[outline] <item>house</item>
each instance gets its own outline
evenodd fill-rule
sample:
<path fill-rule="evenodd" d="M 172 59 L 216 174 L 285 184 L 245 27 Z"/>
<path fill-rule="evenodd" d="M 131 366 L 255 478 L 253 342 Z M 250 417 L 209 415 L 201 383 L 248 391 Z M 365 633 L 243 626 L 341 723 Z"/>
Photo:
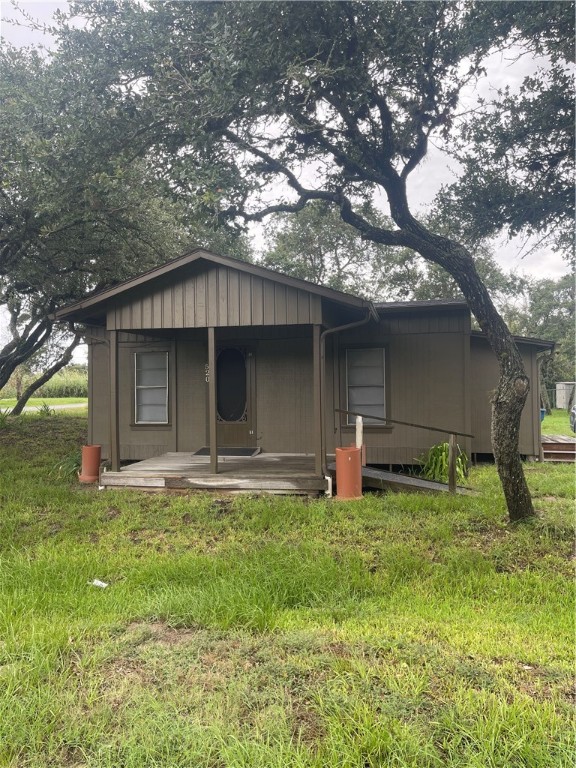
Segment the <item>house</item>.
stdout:
<path fill-rule="evenodd" d="M 55 312 L 56 319 L 85 323 L 89 351 L 89 442 L 101 444 L 104 457 L 111 461 L 110 481 L 123 462 L 208 454 L 201 460 L 204 476 L 229 472 L 233 456 L 260 452 L 260 457 L 274 457 L 278 474 L 290 456 L 308 460 L 306 474 L 324 489 L 328 457 L 339 446 L 354 442 L 356 412 L 363 415 L 367 463 L 377 465 L 411 464 L 430 446 L 446 438 L 445 432 L 458 432 L 460 445 L 469 454 L 490 454 L 490 393 L 498 380 L 497 363 L 483 335 L 471 330 L 470 312 L 464 301 L 436 301 L 374 304 L 364 299 L 274 272 L 263 267 L 199 249 Z M 519 451 L 527 457 L 540 456 L 538 354 L 553 347 L 551 343 L 528 339 L 517 339 L 532 386 L 522 419 Z"/>

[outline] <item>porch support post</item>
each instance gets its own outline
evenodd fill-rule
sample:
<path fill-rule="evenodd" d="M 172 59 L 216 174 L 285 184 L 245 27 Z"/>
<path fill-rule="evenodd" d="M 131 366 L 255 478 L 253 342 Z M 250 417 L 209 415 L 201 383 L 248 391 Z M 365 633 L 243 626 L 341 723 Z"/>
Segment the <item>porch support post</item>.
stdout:
<path fill-rule="evenodd" d="M 120 445 L 119 422 L 118 370 L 118 333 L 115 329 L 109 332 L 109 375 L 110 397 L 109 413 L 110 417 L 109 442 L 109 456 L 111 464 L 111 471 L 116 472 L 120 472 Z"/>
<path fill-rule="evenodd" d="M 209 401 L 208 415 L 209 421 L 210 455 L 210 471 L 214 474 L 218 473 L 217 432 L 217 397 L 216 399 L 217 385 L 216 356 L 215 327 L 208 327 L 208 357 L 209 377 L 208 375 Z"/>
<path fill-rule="evenodd" d="M 322 470 L 323 462 L 322 460 L 325 437 L 323 433 L 322 404 L 325 394 L 322 390 L 323 385 L 321 350 L 321 325 L 313 325 L 313 384 L 314 396 L 313 400 L 314 404 L 314 427 L 315 473 L 318 476 L 322 476 Z"/>

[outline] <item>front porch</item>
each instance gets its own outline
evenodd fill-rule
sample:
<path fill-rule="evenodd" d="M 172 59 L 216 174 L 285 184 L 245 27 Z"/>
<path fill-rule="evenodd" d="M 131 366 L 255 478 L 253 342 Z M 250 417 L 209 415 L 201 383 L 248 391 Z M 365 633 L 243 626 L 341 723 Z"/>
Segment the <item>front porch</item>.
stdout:
<path fill-rule="evenodd" d="M 169 452 L 162 455 L 126 465 L 118 471 L 101 471 L 100 486 L 105 489 L 130 488 L 151 491 L 183 491 L 190 490 L 235 493 L 316 496 L 331 490 L 327 479 L 315 474 L 315 455 L 309 454 L 261 453 L 252 457 L 218 456 L 218 474 L 211 471 L 210 456 L 185 452 Z M 386 491 L 444 493 L 449 491 L 448 485 L 368 466 L 362 466 L 362 484 L 364 488 Z M 336 472 L 334 457 L 329 456 L 328 472 L 335 486 Z M 457 487 L 456 492 L 462 494 L 473 493 L 468 488 Z"/>
<path fill-rule="evenodd" d="M 102 471 L 99 485 L 105 488 L 122 487 L 153 491 L 158 490 L 200 490 L 236 493 L 262 493 L 300 495 L 318 495 L 328 489 L 327 481 L 315 473 L 315 456 L 311 454 L 295 454 L 263 453 L 250 457 L 218 456 L 218 473 L 212 471 L 210 457 L 186 452 L 169 452 L 160 456 L 133 463 L 120 468 L 120 471 Z"/>

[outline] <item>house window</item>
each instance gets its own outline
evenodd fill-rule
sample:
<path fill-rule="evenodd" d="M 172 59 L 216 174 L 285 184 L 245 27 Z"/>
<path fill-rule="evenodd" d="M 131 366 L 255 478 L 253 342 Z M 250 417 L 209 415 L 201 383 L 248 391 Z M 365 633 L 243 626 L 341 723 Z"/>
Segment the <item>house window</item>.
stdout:
<path fill-rule="evenodd" d="M 379 420 L 371 417 L 385 418 L 385 350 L 381 348 L 356 348 L 346 350 L 347 402 L 347 410 L 362 414 L 365 424 L 383 424 Z M 348 415 L 347 424 L 355 424 L 355 416 Z"/>
<path fill-rule="evenodd" d="M 168 352 L 138 352 L 134 354 L 135 364 L 135 423 L 140 424 L 168 424 Z"/>

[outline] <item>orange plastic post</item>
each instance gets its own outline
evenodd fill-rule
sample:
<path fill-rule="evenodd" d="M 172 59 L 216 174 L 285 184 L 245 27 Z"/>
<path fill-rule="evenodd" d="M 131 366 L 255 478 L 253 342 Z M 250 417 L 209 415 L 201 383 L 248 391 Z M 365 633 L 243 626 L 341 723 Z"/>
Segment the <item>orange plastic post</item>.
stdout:
<path fill-rule="evenodd" d="M 338 499 L 357 499 L 362 498 L 361 448 L 352 446 L 347 447 L 336 448 L 336 486 Z"/>
<path fill-rule="evenodd" d="M 82 466 L 81 471 L 79 474 L 79 481 L 83 483 L 93 483 L 99 481 L 99 474 L 101 458 L 101 445 L 87 445 L 82 447 Z"/>

